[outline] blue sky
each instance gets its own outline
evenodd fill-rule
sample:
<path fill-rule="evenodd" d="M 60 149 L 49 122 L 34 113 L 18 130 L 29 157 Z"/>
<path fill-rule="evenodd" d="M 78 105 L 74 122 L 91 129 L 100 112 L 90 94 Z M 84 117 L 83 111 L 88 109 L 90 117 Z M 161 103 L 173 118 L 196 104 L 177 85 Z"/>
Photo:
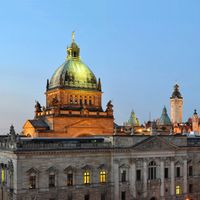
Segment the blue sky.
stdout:
<path fill-rule="evenodd" d="M 182 94 L 184 98 L 184 120 L 191 116 L 195 107 L 200 113 L 200 94 L 199 89 L 200 81 L 199 77 L 200 71 L 199 65 L 200 61 L 200 1 L 196 0 L 191 1 L 181 0 L 125 0 L 121 1 L 111 0 L 101 0 L 97 1 L 91 0 L 60 0 L 56 1 L 50 0 L 10 0 L 1 2 L 0 9 L 0 81 L 1 89 L 0 112 L 0 133 L 7 133 L 10 124 L 14 124 L 19 132 L 26 120 L 34 117 L 34 101 L 38 100 L 45 105 L 45 93 L 46 79 L 51 77 L 56 68 L 63 63 L 66 55 L 66 47 L 71 43 L 71 33 L 74 29 L 76 33 L 76 41 L 81 49 L 81 56 L 84 62 L 90 67 L 97 77 L 101 77 L 103 90 L 103 102 L 104 108 L 107 101 L 111 99 L 114 105 L 116 123 L 121 123 L 127 120 L 133 108 L 140 121 L 148 121 L 150 111 L 153 120 L 160 117 L 163 106 L 166 105 L 169 114 L 169 98 L 172 92 L 172 88 L 176 81 L 180 84 Z"/>

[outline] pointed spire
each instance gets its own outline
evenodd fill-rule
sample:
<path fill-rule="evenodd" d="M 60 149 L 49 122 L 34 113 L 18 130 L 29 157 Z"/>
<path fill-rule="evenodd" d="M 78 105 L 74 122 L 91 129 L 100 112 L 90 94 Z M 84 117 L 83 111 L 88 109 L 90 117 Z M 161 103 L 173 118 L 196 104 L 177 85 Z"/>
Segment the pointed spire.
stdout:
<path fill-rule="evenodd" d="M 197 111 L 198 110 L 194 109 L 194 115 L 197 115 Z"/>
<path fill-rule="evenodd" d="M 99 77 L 98 81 L 97 88 L 99 91 L 102 91 L 101 85 L 101 81 Z"/>
<path fill-rule="evenodd" d="M 49 88 L 49 79 L 47 79 L 46 90 L 50 89 Z"/>
<path fill-rule="evenodd" d="M 162 125 L 171 125 L 171 122 L 169 117 L 167 111 L 166 107 L 164 106 L 161 117 L 160 116 L 159 124 Z"/>
<path fill-rule="evenodd" d="M 72 34 L 72 43 L 74 43 L 75 39 L 75 31 L 73 31 Z"/>

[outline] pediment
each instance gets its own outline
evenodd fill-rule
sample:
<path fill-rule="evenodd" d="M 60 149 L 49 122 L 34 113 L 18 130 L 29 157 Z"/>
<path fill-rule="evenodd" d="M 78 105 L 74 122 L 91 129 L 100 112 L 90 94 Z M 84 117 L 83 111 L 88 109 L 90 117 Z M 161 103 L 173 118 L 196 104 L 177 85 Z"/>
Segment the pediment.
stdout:
<path fill-rule="evenodd" d="M 53 166 L 52 166 L 46 170 L 48 171 L 46 172 L 53 173 L 57 173 L 57 169 Z"/>
<path fill-rule="evenodd" d="M 33 167 L 31 168 L 25 173 L 30 174 L 39 174 L 41 172 L 39 170 Z"/>
<path fill-rule="evenodd" d="M 150 136 L 150 137 L 143 141 L 139 143 L 134 146 L 134 150 L 139 151 L 174 151 L 178 149 L 178 146 L 175 145 L 167 141 L 163 138 L 160 136 Z"/>
<path fill-rule="evenodd" d="M 66 173 L 76 171 L 76 168 L 70 165 L 64 169 L 65 174 Z"/>

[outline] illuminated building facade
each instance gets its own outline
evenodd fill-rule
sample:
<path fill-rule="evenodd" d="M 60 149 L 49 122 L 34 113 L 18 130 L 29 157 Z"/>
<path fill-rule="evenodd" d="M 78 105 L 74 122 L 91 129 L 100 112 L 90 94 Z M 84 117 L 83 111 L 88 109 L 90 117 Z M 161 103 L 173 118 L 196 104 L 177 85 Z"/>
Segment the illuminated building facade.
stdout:
<path fill-rule="evenodd" d="M 66 138 L 33 138 L 16 135 L 12 126 L 9 135 L 0 137 L 0 181 L 1 185 L 0 194 L 0 200 L 87 200 L 184 200 L 187 198 L 195 200 L 200 199 L 200 169 L 199 165 L 200 161 L 200 138 L 196 137 L 176 136 L 109 136 L 102 137 Z"/>
<path fill-rule="evenodd" d="M 102 91 L 100 78 L 97 80 L 93 72 L 83 62 L 80 57 L 80 49 L 75 42 L 73 32 L 72 37 L 72 43 L 67 49 L 67 56 L 66 60 L 55 72 L 50 80 L 47 80 L 46 93 L 46 107 L 42 107 L 39 102 L 36 102 L 35 109 L 35 118 L 32 120 L 27 120 L 23 128 L 24 135 L 34 137 L 74 137 L 98 135 L 113 135 L 113 119 L 114 121 L 113 112 L 113 106 L 110 100 L 105 111 L 102 108 Z"/>

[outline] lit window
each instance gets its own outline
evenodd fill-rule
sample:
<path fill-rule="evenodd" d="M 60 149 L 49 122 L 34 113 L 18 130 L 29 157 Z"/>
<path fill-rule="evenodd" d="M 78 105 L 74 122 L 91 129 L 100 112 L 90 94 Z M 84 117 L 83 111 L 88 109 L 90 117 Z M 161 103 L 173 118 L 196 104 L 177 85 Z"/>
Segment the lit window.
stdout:
<path fill-rule="evenodd" d="M 83 180 L 84 184 L 90 184 L 90 172 L 89 171 L 85 171 L 83 175 L 84 175 Z"/>
<path fill-rule="evenodd" d="M 181 188 L 178 184 L 176 187 L 176 195 L 180 195 L 181 193 Z"/>
<path fill-rule="evenodd" d="M 49 187 L 55 187 L 55 174 L 50 174 L 49 177 Z"/>
<path fill-rule="evenodd" d="M 5 168 L 3 166 L 1 169 L 1 179 L 3 185 L 5 182 Z"/>
<path fill-rule="evenodd" d="M 36 175 L 31 175 L 29 178 L 29 189 L 35 189 L 36 187 Z"/>
<path fill-rule="evenodd" d="M 68 173 L 67 176 L 67 184 L 68 186 L 72 186 L 73 184 L 73 173 Z"/>
<path fill-rule="evenodd" d="M 106 181 L 106 171 L 100 171 L 100 183 L 105 183 Z"/>

